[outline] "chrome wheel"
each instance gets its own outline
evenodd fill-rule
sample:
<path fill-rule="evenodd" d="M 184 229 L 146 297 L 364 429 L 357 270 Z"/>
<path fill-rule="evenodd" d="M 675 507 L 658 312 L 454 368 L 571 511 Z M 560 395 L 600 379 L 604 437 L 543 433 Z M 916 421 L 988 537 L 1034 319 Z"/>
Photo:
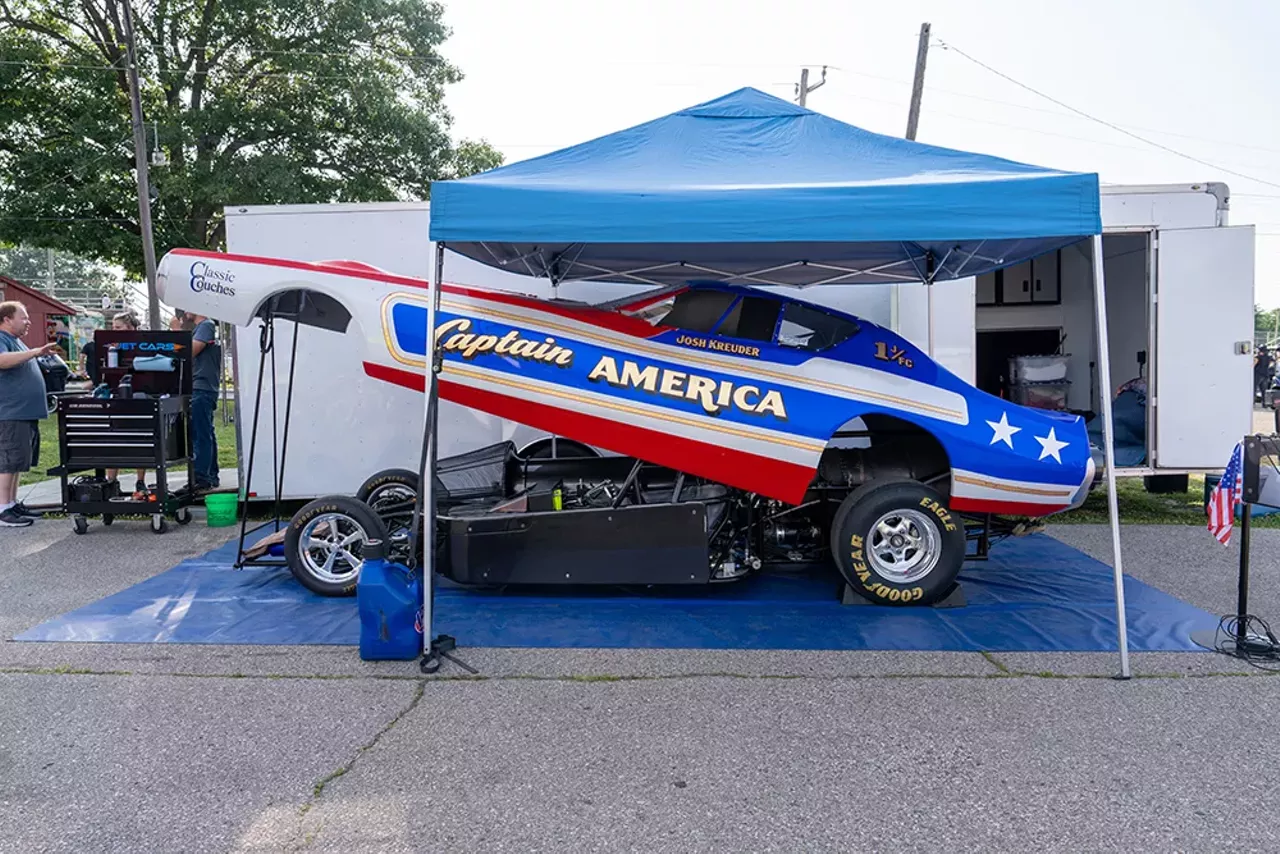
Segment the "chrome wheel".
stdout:
<path fill-rule="evenodd" d="M 357 574 L 363 561 L 362 554 L 364 544 L 369 538 L 365 528 L 351 517 L 340 513 L 327 513 L 318 516 L 307 523 L 301 532 L 299 539 L 301 545 L 300 554 L 307 569 L 314 577 L 327 582 L 344 583 Z"/>
<path fill-rule="evenodd" d="M 867 548 L 869 562 L 877 574 L 891 582 L 901 584 L 913 583 L 927 576 L 938 564 L 942 551 L 942 542 L 935 522 L 922 512 L 912 509 L 902 509 L 888 512 L 881 516 L 871 528 Z"/>
<path fill-rule="evenodd" d="M 388 538 L 392 555 L 398 556 L 398 549 L 408 544 L 417 494 L 414 489 L 404 484 L 390 483 L 373 489 L 365 501 L 384 523 L 388 530 Z"/>
<path fill-rule="evenodd" d="M 388 515 L 394 518 L 401 516 L 411 518 L 417 497 L 416 491 L 407 485 L 395 483 L 389 483 L 375 488 L 364 501 L 380 516 Z"/>

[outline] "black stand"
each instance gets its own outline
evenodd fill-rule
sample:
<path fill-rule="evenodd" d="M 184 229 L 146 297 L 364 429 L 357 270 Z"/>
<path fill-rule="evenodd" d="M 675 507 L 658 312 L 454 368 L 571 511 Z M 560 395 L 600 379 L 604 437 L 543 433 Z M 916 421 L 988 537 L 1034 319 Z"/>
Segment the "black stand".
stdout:
<path fill-rule="evenodd" d="M 1242 515 L 1240 533 L 1240 553 L 1237 586 L 1237 604 L 1234 631 L 1224 637 L 1222 628 L 1198 631 L 1191 634 L 1191 641 L 1204 648 L 1236 656 L 1262 656 L 1275 655 L 1277 651 L 1274 639 L 1260 634 L 1248 632 L 1248 599 L 1249 595 L 1251 527 L 1252 503 L 1242 503 Z"/>
<path fill-rule="evenodd" d="M 940 609 L 964 607 L 968 605 L 962 586 L 956 581 L 948 591 L 945 596 L 928 607 Z M 880 605 L 862 596 L 856 589 L 846 582 L 841 586 L 840 597 L 841 604 L 845 606 L 872 605 Z"/>
<path fill-rule="evenodd" d="M 237 558 L 233 568 L 240 569 L 250 565 L 282 567 L 287 566 L 287 561 L 264 555 L 254 558 L 245 557 L 245 540 L 247 536 L 273 525 L 273 533 L 279 533 L 282 523 L 281 502 L 290 423 L 299 330 L 300 323 L 295 316 L 287 386 L 283 436 L 279 436 L 278 407 L 274 339 L 276 314 L 274 306 L 270 303 L 264 309 L 263 326 L 260 336 L 260 356 L 258 378 L 245 482 L 240 491 L 239 505 L 240 525 Z M 261 410 L 262 391 L 268 354 L 270 358 L 273 381 L 271 395 L 273 470 L 275 488 L 272 519 L 248 529 L 248 502 L 254 467 Z"/>
<path fill-rule="evenodd" d="M 1268 465 L 1274 469 L 1276 459 L 1280 457 L 1280 436 L 1255 434 L 1244 438 L 1239 470 L 1236 474 L 1241 492 L 1241 507 L 1240 552 L 1237 585 L 1237 606 L 1235 616 L 1224 616 L 1216 630 L 1193 632 L 1190 639 L 1201 647 L 1251 661 L 1264 660 L 1273 662 L 1280 659 L 1280 643 L 1263 620 L 1248 613 L 1251 545 L 1251 518 L 1253 504 L 1276 503 L 1269 497 L 1270 489 L 1264 490 L 1261 474 L 1263 457 L 1270 459 Z M 1252 625 L 1262 630 L 1249 631 Z"/>
<path fill-rule="evenodd" d="M 451 654 L 457 648 L 455 637 L 441 634 L 431 641 L 429 650 L 421 659 L 420 666 L 422 673 L 435 674 L 439 669 L 444 658 L 474 675 L 479 674 L 478 670 L 472 667 Z"/>

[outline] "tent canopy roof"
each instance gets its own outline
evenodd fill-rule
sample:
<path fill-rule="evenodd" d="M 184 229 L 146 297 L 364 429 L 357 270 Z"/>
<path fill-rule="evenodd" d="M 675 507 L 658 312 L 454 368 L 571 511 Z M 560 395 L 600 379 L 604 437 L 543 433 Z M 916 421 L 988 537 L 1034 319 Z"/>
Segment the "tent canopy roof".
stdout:
<path fill-rule="evenodd" d="M 980 274 L 1101 232 L 1098 175 L 1067 172 L 875 134 L 751 88 L 744 89 L 601 138 L 459 180 L 433 183 L 430 238 L 478 261 L 555 280 L 594 279 L 662 284 L 709 276 L 749 284 L 819 284 L 940 280 Z"/>

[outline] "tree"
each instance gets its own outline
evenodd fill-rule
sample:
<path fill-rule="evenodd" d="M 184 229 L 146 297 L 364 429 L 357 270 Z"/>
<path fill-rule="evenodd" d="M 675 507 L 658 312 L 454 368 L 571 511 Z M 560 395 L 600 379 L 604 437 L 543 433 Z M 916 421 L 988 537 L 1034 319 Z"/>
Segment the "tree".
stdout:
<path fill-rule="evenodd" d="M 126 299 L 130 293 L 130 287 L 122 281 L 118 271 L 103 262 L 86 259 L 64 252 L 26 247 L 0 247 L 0 274 L 32 287 L 42 290 L 57 298 L 91 308 L 99 307 L 102 297 L 106 296 L 114 302 Z"/>
<path fill-rule="evenodd" d="M 1278 314 L 1280 314 L 1280 309 L 1264 309 L 1259 305 L 1255 305 L 1255 337 L 1263 336 L 1264 338 L 1275 334 L 1278 324 Z"/>
<path fill-rule="evenodd" d="M 485 142 L 451 142 L 443 89 L 462 75 L 437 52 L 447 36 L 439 3 L 422 0 L 134 0 L 140 83 L 150 149 L 163 153 L 166 163 L 150 168 L 157 256 L 176 246 L 221 249 L 226 238 L 220 209 L 229 205 L 426 199 L 432 179 L 459 177 L 502 164 L 500 154 Z M 61 249 L 115 263 L 140 276 L 142 266 L 121 0 L 0 0 L 0 241 Z"/>

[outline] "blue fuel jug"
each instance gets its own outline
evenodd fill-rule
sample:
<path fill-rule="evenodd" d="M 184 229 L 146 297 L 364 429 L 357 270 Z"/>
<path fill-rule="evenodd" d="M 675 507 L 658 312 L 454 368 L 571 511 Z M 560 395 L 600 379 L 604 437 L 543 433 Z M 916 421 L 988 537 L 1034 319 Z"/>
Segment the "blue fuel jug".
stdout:
<path fill-rule="evenodd" d="M 360 653 L 362 660 L 410 660 L 420 656 L 422 649 L 421 609 L 423 592 L 421 575 L 405 566 L 385 560 L 385 543 L 379 540 L 371 540 L 366 544 L 357 583 L 357 602 L 361 626 Z"/>

